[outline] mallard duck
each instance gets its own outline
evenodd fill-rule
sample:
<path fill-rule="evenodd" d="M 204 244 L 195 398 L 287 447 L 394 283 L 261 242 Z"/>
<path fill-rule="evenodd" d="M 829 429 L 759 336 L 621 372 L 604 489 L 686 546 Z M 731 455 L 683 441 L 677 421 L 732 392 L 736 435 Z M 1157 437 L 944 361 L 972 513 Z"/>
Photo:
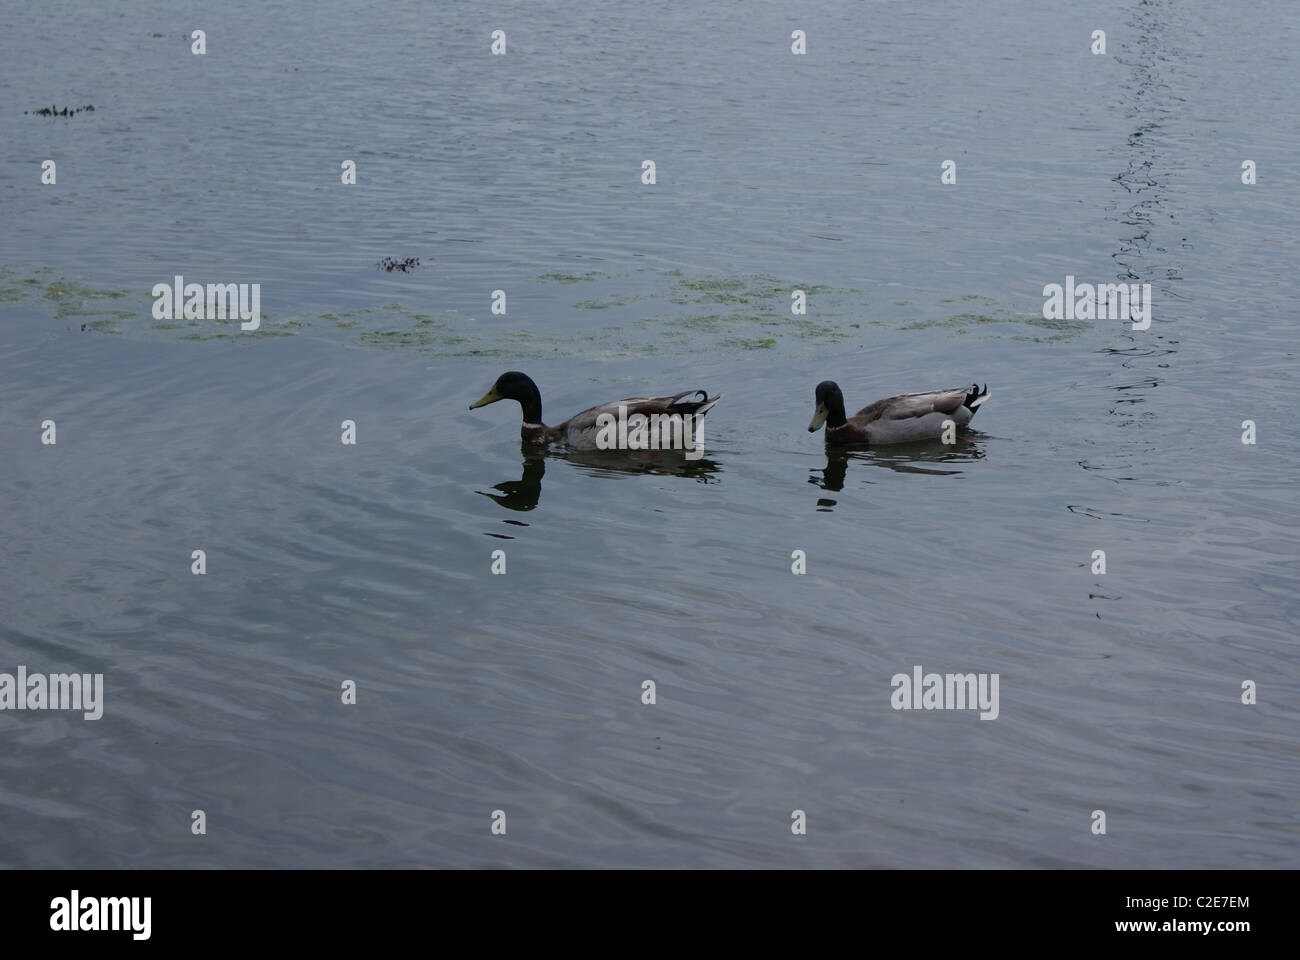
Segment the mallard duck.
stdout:
<path fill-rule="evenodd" d="M 705 390 L 688 390 L 672 396 L 652 398 L 631 398 L 606 403 L 584 410 L 554 427 L 543 424 L 540 392 L 533 380 L 522 372 L 512 371 L 502 374 L 486 394 L 469 406 L 471 410 L 505 399 L 513 399 L 520 403 L 522 410 L 521 436 L 525 442 L 541 446 L 560 441 L 577 450 L 602 449 L 596 440 L 602 429 L 597 419 L 603 414 L 609 414 L 617 423 L 621 407 L 628 422 L 635 416 L 674 415 L 703 417 L 722 396 L 708 397 Z M 682 397 L 698 393 L 700 400 L 683 401 Z"/>
<path fill-rule="evenodd" d="M 843 394 L 835 382 L 827 380 L 816 386 L 814 415 L 808 429 L 812 433 L 825 424 L 827 444 L 887 444 L 940 438 L 949 419 L 958 425 L 967 424 L 990 394 L 987 387 L 958 388 L 894 396 L 880 400 L 864 408 L 850 418 L 846 418 Z"/>

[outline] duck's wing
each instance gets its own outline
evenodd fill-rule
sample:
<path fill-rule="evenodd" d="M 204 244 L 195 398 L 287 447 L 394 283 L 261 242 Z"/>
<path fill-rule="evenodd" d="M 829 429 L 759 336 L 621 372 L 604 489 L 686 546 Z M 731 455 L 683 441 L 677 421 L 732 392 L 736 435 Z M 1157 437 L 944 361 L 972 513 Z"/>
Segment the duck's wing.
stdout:
<path fill-rule="evenodd" d="M 636 397 L 613 401 L 590 408 L 575 415 L 556 428 L 570 431 L 595 428 L 598 420 L 602 414 L 608 414 L 618 418 L 621 409 L 628 418 L 637 415 L 649 416 L 655 414 L 680 415 L 689 414 L 704 415 L 721 398 L 721 394 L 710 398 L 704 390 L 688 390 L 669 397 Z M 699 396 L 699 400 L 683 401 L 682 397 Z"/>
<path fill-rule="evenodd" d="M 899 395 L 880 400 L 863 409 L 853 416 L 850 420 L 864 425 L 880 420 L 894 421 L 921 418 L 933 413 L 952 414 L 962 407 L 967 397 L 968 388 L 954 388 L 927 392 Z"/>

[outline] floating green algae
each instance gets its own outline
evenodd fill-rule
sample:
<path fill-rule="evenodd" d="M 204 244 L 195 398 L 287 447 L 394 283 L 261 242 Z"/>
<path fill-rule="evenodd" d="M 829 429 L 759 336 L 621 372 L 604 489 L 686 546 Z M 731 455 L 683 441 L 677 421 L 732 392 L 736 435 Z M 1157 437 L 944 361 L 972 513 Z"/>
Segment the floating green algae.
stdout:
<path fill-rule="evenodd" d="M 25 278 L 44 283 L 44 289 L 39 299 L 54 304 L 53 319 L 60 320 L 108 315 L 120 320 L 129 319 L 135 315 L 132 311 L 104 307 L 104 301 L 121 300 L 130 296 L 130 290 L 110 288 L 93 288 L 58 277 L 51 278 L 47 275 Z M 102 333 L 121 334 L 121 327 L 110 321 L 86 321 L 81 328 Z"/>
<path fill-rule="evenodd" d="M 915 330 L 945 327 L 967 327 L 985 324 L 992 324 L 1014 322 L 1016 318 L 1009 314 L 997 316 L 978 313 L 965 313 L 946 317 L 915 321 L 901 326 L 905 330 Z"/>
<path fill-rule="evenodd" d="M 589 299 L 573 304 L 575 309 L 594 309 L 598 310 L 626 306 L 644 300 L 644 295 L 629 293 L 621 293 L 604 297 Z"/>
<path fill-rule="evenodd" d="M 1047 320 L 977 292 L 939 299 L 893 282 L 867 290 L 785 279 L 768 273 L 733 275 L 642 269 L 617 277 L 598 272 L 541 274 L 538 283 L 592 283 L 592 294 L 567 308 L 557 305 L 557 316 L 527 319 L 502 328 L 505 317 L 476 317 L 457 310 L 419 310 L 396 300 L 376 306 L 296 306 L 293 314 L 278 316 L 263 310 L 259 330 L 242 331 L 239 318 L 154 320 L 152 292 L 90 287 L 68 279 L 49 268 L 0 268 L 0 303 L 41 303 L 55 320 L 84 320 L 84 330 L 147 338 L 192 341 L 245 340 L 306 334 L 354 346 L 415 352 L 433 358 L 482 357 L 615 359 L 661 355 L 680 356 L 708 348 L 738 353 L 756 350 L 807 351 L 835 345 L 855 346 L 895 335 L 934 333 L 1054 343 L 1073 339 L 1094 325 L 1084 320 Z M 595 330 L 587 325 L 591 311 L 600 311 L 609 321 Z M 804 313 L 794 314 L 794 290 L 805 294 Z"/>
<path fill-rule="evenodd" d="M 120 299 L 130 295 L 130 291 L 121 289 L 97 289 L 84 286 L 73 282 L 67 281 L 60 277 L 48 283 L 41 299 L 64 302 L 69 301 L 80 301 L 98 299 Z"/>
<path fill-rule="evenodd" d="M 360 309 L 334 312 L 327 312 L 320 314 L 320 318 L 327 321 L 333 322 L 334 326 L 340 329 L 350 329 L 360 325 L 362 318 L 375 314 L 375 308 Z"/>
<path fill-rule="evenodd" d="M 702 304 L 713 303 L 737 306 L 756 306 L 764 304 L 780 304 L 788 311 L 794 291 L 800 290 L 809 298 L 827 293 L 840 295 L 853 294 L 860 291 L 843 290 L 826 285 L 799 283 L 782 283 L 775 277 L 764 274 L 748 276 L 684 276 L 677 273 L 669 273 L 673 280 L 666 298 L 674 304 Z"/>
<path fill-rule="evenodd" d="M 66 278 L 50 267 L 25 268 L 0 267 L 0 303 L 32 300 L 48 306 L 50 319 L 57 321 L 81 321 L 68 330 L 114 334 L 165 335 L 178 330 L 192 331 L 180 340 L 236 339 L 240 336 L 288 336 L 292 330 L 310 326 L 310 318 L 296 317 L 277 322 L 269 311 L 259 311 L 261 330 L 220 333 L 221 328 L 230 328 L 243 322 L 236 314 L 199 320 L 181 318 L 160 321 L 153 318 L 154 295 L 150 292 L 110 287 L 94 287 Z"/>
<path fill-rule="evenodd" d="M 540 274 L 535 279 L 540 282 L 555 283 L 572 283 L 589 282 L 609 277 L 607 274 L 594 271 L 582 275 L 554 272 Z"/>
<path fill-rule="evenodd" d="M 287 337 L 293 336 L 292 331 L 259 329 L 237 333 L 218 332 L 214 333 L 194 333 L 178 338 L 185 341 L 238 341 L 252 339 Z"/>
<path fill-rule="evenodd" d="M 900 330 L 920 330 L 938 328 L 949 328 L 953 334 L 967 334 L 977 329 L 991 337 L 1006 336 L 1010 339 L 1038 342 L 1060 342 L 1072 340 L 1094 326 L 1091 321 L 1074 319 L 1047 319 L 1038 314 L 1013 311 L 999 306 L 993 298 L 980 294 L 968 294 L 957 298 L 945 298 L 939 303 L 980 302 L 981 309 L 964 311 L 953 315 L 917 320 L 900 325 Z M 1036 327 L 1056 331 L 1055 335 L 1047 336 L 1028 335 L 1010 330 L 1023 326 Z M 999 330 L 1000 326 L 1012 329 Z"/>

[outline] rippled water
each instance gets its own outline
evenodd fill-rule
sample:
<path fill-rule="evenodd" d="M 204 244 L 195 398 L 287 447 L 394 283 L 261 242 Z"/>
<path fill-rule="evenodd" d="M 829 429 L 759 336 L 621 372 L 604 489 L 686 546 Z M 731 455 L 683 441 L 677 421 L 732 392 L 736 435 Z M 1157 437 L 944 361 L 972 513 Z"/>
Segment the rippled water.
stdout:
<path fill-rule="evenodd" d="M 1295 5 L 1146 2 L 1048 10 L 1030 2 L 968 5 L 715 3 L 688 13 L 645 4 L 479 4 L 194 6 L 53 4 L 47 14 L 0 9 L 0 356 L 0 670 L 103 672 L 105 716 L 0 712 L 0 863 L 10 866 L 1298 866 L 1297 620 L 1296 273 Z M 607 398 L 706 387 L 725 396 L 708 418 L 706 458 L 522 452 L 513 403 L 466 411 L 501 371 L 517 367 L 539 382 L 550 422 Z M 830 454 L 805 430 L 817 381 L 838 380 L 852 410 L 891 393 L 987 380 L 994 394 L 963 441 Z M 149 288 L 178 274 L 200 282 L 261 282 L 264 328 L 153 320 Z M 891 709 L 891 676 L 913 668 L 1000 674 L 1000 715 Z M 1042 320 L 1043 286 L 1066 279 L 1151 283 L 1153 323 Z M 23 114 L 49 104 L 96 107 L 65 120 Z M 383 256 L 421 258 L 410 274 L 376 270 Z M 790 316 L 794 287 L 810 291 L 807 317 Z M 507 31 L 507 56 L 488 55 L 491 30 Z M 789 54 L 794 28 L 808 31 L 808 56 Z M 1094 29 L 1107 31 L 1108 55 L 1088 53 Z M 358 184 L 339 184 L 342 160 L 357 161 Z M 207 836 L 190 835 L 192 810 L 207 812 Z M 358 445 L 339 443 L 341 421 L 356 421 Z M 794 809 L 807 811 L 808 836 L 790 834 Z M 507 836 L 490 834 L 492 810 L 507 812 Z M 656 160 L 658 184 L 640 184 L 642 160 Z M 188 52 L 193 28 L 207 34 L 205 57 Z M 1257 162 L 1259 183 L 1241 184 L 1241 160 Z M 808 575 L 791 575 L 792 551 L 806 551 Z M 508 292 L 506 316 L 489 311 L 494 289 Z M 44 419 L 57 422 L 57 445 L 39 443 Z M 207 551 L 207 575 L 190 574 L 194 549 Z M 57 185 L 39 183 L 46 158 L 57 161 Z M 342 681 L 357 682 L 357 705 L 340 703 Z"/>

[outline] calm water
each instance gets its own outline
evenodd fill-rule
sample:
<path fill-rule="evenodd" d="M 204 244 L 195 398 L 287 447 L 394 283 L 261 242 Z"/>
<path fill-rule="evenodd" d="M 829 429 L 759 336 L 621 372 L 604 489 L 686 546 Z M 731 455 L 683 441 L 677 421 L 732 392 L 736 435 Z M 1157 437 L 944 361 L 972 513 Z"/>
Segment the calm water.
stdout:
<path fill-rule="evenodd" d="M 105 716 L 0 712 L 0 863 L 9 866 L 890 866 L 1298 867 L 1300 863 L 1296 376 L 1296 5 L 1120 2 L 1047 11 L 1042 4 L 725 3 L 685 13 L 645 4 L 317 4 L 59 4 L 0 8 L 0 495 L 0 670 L 103 672 Z M 465 410 L 504 369 L 533 375 L 551 423 L 607 398 L 704 387 L 725 397 L 708 418 L 706 459 L 521 453 L 514 404 Z M 806 429 L 818 380 L 838 380 L 852 409 L 894 392 L 988 381 L 994 395 L 963 442 L 830 455 Z M 153 320 L 149 288 L 178 274 L 200 282 L 260 282 L 264 329 Z M 1153 323 L 1042 320 L 1042 287 L 1066 279 L 1151 283 Z M 1000 674 L 1000 715 L 891 709 L 891 676 L 925 670 Z M 23 112 L 86 103 L 95 111 L 52 120 Z M 383 256 L 421 258 L 408 274 L 377 271 Z M 809 290 L 808 316 L 790 316 L 792 288 Z M 507 55 L 488 55 L 491 30 L 507 31 Z M 808 56 L 789 53 L 794 28 L 808 31 Z M 791 836 L 793 809 L 807 811 L 808 836 Z M 1094 29 L 1107 31 L 1108 55 L 1089 54 Z M 207 812 L 207 836 L 190 835 L 192 810 Z M 207 55 L 189 53 L 193 28 L 206 30 Z M 44 419 L 57 421 L 57 446 L 39 443 Z M 57 161 L 57 185 L 40 184 L 42 160 Z M 1241 184 L 1241 160 L 1257 162 L 1259 183 Z M 807 551 L 808 575 L 791 575 L 793 550 Z M 338 182 L 344 159 L 356 160 L 358 184 Z M 207 575 L 189 573 L 194 549 L 207 551 Z M 1094 809 L 1107 812 L 1107 836 L 1089 832 Z M 657 185 L 639 183 L 644 159 L 657 162 Z M 357 422 L 357 446 L 338 441 L 345 419 Z M 494 289 L 508 293 L 506 316 L 489 311 Z M 357 705 L 340 703 L 342 681 L 357 682 Z"/>

